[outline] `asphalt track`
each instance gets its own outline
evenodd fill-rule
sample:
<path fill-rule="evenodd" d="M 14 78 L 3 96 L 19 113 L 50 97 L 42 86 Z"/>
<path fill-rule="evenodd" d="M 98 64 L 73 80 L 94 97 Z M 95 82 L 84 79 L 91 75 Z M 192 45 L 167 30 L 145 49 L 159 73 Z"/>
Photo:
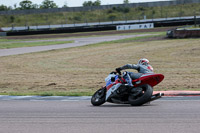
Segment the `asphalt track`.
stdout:
<path fill-rule="evenodd" d="M 106 36 L 94 37 L 76 38 L 57 39 L 54 39 L 54 41 L 69 41 L 74 40 L 74 43 L 61 44 L 57 45 L 40 46 L 30 47 L 15 48 L 7 49 L 0 49 L 0 57 L 3 56 L 15 55 L 28 53 L 37 52 L 52 50 L 58 49 L 69 48 L 74 47 L 87 45 L 94 44 L 107 41 L 113 41 L 123 39 L 134 37 L 139 37 L 152 35 L 154 34 L 142 34 L 138 35 L 118 35 Z M 48 41 L 53 41 L 51 40 L 38 40 L 34 41 L 30 41 L 31 42 Z M 29 42 L 28 41 L 24 41 L 27 42 Z"/>
<path fill-rule="evenodd" d="M 0 100 L 0 133 L 106 133 L 104 132 L 113 133 L 199 133 L 200 129 L 200 97 L 195 97 L 173 97 L 167 97 L 139 107 L 134 107 L 127 105 L 105 103 L 104 105 L 97 107 L 92 106 L 89 99 L 76 101 L 72 100 L 65 101 L 55 100 L 56 101 L 48 100 L 43 101 L 13 100 Z"/>

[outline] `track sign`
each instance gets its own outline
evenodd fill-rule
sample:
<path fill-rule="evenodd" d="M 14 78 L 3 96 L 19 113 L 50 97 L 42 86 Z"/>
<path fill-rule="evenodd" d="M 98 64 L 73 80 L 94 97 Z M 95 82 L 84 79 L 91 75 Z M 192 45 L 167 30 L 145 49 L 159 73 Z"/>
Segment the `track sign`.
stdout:
<path fill-rule="evenodd" d="M 154 23 L 144 23 L 146 24 L 141 24 L 127 25 L 120 25 L 116 26 L 116 30 L 128 30 L 141 29 L 147 29 L 154 28 Z"/>

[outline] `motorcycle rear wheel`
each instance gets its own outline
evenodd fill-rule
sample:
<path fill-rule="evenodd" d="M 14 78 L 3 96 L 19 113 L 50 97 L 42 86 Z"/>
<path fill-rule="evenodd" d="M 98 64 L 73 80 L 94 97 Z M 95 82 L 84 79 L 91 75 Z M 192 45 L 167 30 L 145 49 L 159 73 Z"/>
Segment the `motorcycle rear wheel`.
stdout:
<path fill-rule="evenodd" d="M 106 88 L 104 87 L 96 91 L 93 95 L 91 99 L 91 102 L 93 106 L 99 106 L 105 103 L 106 101 L 105 102 L 106 96 Z"/>
<path fill-rule="evenodd" d="M 138 90 L 142 89 L 141 93 L 136 95 L 134 95 L 135 93 L 132 93 L 130 94 L 128 99 L 131 105 L 134 106 L 140 106 L 150 101 L 151 100 L 152 92 L 153 94 L 153 89 L 150 85 L 146 84 L 140 86 L 139 87 L 133 88 L 133 92 L 134 92 L 134 88 L 135 90 L 138 89 Z"/>

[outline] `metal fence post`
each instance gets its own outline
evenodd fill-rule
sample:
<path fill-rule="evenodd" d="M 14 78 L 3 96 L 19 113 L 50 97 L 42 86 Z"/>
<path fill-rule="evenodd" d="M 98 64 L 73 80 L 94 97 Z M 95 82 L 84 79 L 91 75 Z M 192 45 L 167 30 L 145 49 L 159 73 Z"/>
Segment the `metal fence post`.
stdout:
<path fill-rule="evenodd" d="M 36 23 L 36 28 L 38 31 L 38 23 Z"/>
<path fill-rule="evenodd" d="M 194 22 L 195 28 L 197 24 L 196 13 L 194 13 Z"/>
<path fill-rule="evenodd" d="M 99 19 L 99 26 L 101 22 L 100 19 L 99 17 Z"/>
<path fill-rule="evenodd" d="M 14 24 L 12 24 L 12 32 L 14 29 Z"/>

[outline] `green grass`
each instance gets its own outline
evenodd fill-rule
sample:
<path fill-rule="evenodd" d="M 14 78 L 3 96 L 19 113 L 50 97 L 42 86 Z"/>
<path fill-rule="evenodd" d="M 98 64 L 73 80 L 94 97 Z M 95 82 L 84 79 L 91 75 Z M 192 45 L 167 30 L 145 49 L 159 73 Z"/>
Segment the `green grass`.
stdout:
<path fill-rule="evenodd" d="M 186 26 L 182 28 L 178 28 L 178 30 L 193 30 L 198 29 L 199 30 L 200 29 L 200 25 L 195 26 L 193 25 L 191 26 Z"/>
<path fill-rule="evenodd" d="M 98 89 L 105 84 L 104 79 L 107 75 L 117 67 L 121 66 L 128 63 L 137 63 L 138 59 L 143 57 L 147 58 L 151 61 L 151 65 L 154 67 L 155 73 L 162 73 L 166 78 L 158 85 L 153 89 L 158 90 L 200 90 L 200 63 L 200 39 L 169 39 L 153 40 L 149 39 L 158 36 L 164 37 L 166 33 L 162 32 L 155 36 L 139 37 L 125 40 L 121 40 L 114 42 L 106 42 L 99 44 L 64 49 L 19 55 L 0 57 L 0 66 L 1 70 L 0 79 L 0 95 L 30 95 L 53 96 L 78 96 L 91 95 Z"/>
<path fill-rule="evenodd" d="M 4 95 L 17 96 L 89 96 L 93 95 L 94 92 L 90 91 L 91 92 L 83 92 L 85 91 L 81 92 L 82 91 L 78 92 L 61 92 L 51 91 L 47 92 L 49 91 L 45 91 L 43 92 L 1 92 L 0 95 Z"/>
<path fill-rule="evenodd" d="M 26 42 L 16 41 L 4 39 L 1 40 L 0 38 L 0 49 L 6 49 L 13 48 L 26 47 L 41 46 L 52 45 L 61 44 L 72 43 L 75 41 L 51 41 L 35 42 Z"/>
<path fill-rule="evenodd" d="M 155 37 L 165 37 L 166 35 L 166 33 L 164 32 L 152 32 L 147 34 L 153 34 L 151 35 L 144 36 L 134 37 L 123 39 L 118 40 L 110 41 L 101 42 L 96 44 L 83 46 L 84 47 L 93 47 L 102 45 L 107 44 L 112 44 L 123 43 L 127 43 L 136 42 L 141 40 L 150 38 Z M 146 34 L 144 33 L 139 33 L 138 35 L 142 34 Z M 129 35 L 128 33 L 127 35 Z"/>
<path fill-rule="evenodd" d="M 99 44 L 105 44 L 120 43 L 128 43 L 141 40 L 144 39 L 151 38 L 152 37 L 156 37 L 163 36 L 167 33 L 163 32 L 157 32 L 158 35 L 151 35 L 146 36 L 136 37 L 128 38 L 119 40 L 111 41 L 103 42 Z M 156 34 L 156 32 L 154 33 Z M 151 34 L 153 34 L 152 32 Z"/>
<path fill-rule="evenodd" d="M 7 39 L 1 38 L 0 41 L 0 49 L 7 49 L 12 48 L 27 47 L 40 46 L 51 45 L 62 44 L 69 43 L 73 43 L 74 41 L 54 41 L 53 38 L 51 42 L 49 39 L 50 38 L 38 39 Z M 151 32 L 147 34 L 153 34 L 151 35 L 139 37 L 136 37 L 124 39 L 113 41 L 104 42 L 92 45 L 93 46 L 100 44 L 120 43 L 126 43 L 135 41 L 151 37 L 161 36 L 165 36 L 166 33 L 164 32 Z M 136 35 L 146 34 L 144 33 L 118 33 L 120 34 L 115 34 L 112 36 L 119 35 L 131 35 L 138 34 Z M 104 36 L 106 35 L 93 35 L 93 37 L 97 37 Z M 81 36 L 80 38 L 90 37 L 92 36 Z M 56 38 L 57 40 L 61 39 L 65 39 L 63 38 Z M 74 36 L 73 38 L 70 38 L 73 40 Z M 77 37 L 79 38 L 80 37 L 76 36 Z M 46 41 L 47 39 L 49 41 Z M 45 41 L 43 41 L 44 39 Z M 155 34 L 157 35 L 154 35 Z"/>
<path fill-rule="evenodd" d="M 196 15 L 200 15 L 200 3 L 196 3 L 194 4 L 172 5 L 171 6 L 159 7 L 142 7 L 130 8 L 128 12 L 123 12 L 123 8 L 119 9 L 118 7 L 110 9 L 102 10 L 87 11 L 77 12 L 73 12 L 51 13 L 35 14 L 23 15 L 0 15 L 0 27 L 24 26 L 27 25 L 39 25 L 60 24 L 72 24 L 76 23 L 95 22 L 99 22 L 125 20 L 134 20 L 143 19 L 145 14 L 148 20 L 149 19 L 162 18 L 177 17 L 190 16 L 194 16 L 194 12 Z"/>

